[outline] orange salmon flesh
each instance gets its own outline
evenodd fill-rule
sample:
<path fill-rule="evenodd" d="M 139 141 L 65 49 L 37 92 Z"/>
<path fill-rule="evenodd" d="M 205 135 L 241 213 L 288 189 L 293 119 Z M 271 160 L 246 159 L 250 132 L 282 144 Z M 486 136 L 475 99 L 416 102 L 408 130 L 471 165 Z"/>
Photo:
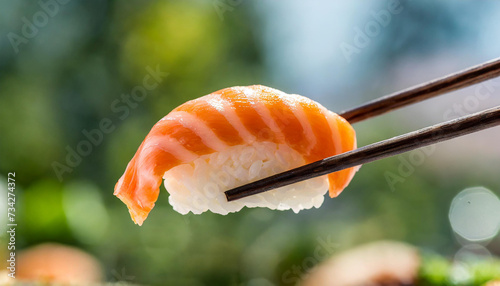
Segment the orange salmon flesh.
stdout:
<path fill-rule="evenodd" d="M 125 172 L 116 184 L 114 194 L 126 204 L 134 222 L 141 225 L 155 205 L 164 173 L 174 167 L 191 162 L 201 156 L 214 153 L 235 145 L 249 145 L 255 142 L 269 142 L 288 145 L 302 155 L 308 164 L 322 159 L 356 149 L 356 138 L 354 129 L 345 119 L 325 108 L 315 101 L 299 95 L 287 94 L 275 89 L 259 85 L 245 87 L 229 87 L 187 102 L 176 108 L 154 125 L 127 166 Z M 358 168 L 354 167 L 328 175 L 330 197 L 337 197 L 349 183 Z"/>

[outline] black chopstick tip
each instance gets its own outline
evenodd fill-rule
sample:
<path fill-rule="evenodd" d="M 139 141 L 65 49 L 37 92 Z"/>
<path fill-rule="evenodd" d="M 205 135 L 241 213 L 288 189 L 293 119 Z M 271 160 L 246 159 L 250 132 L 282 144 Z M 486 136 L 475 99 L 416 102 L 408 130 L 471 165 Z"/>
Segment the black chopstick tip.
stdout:
<path fill-rule="evenodd" d="M 228 202 L 234 201 L 251 195 L 252 193 L 247 189 L 248 185 L 244 185 L 236 188 L 234 188 L 224 192 L 225 195 Z"/>
<path fill-rule="evenodd" d="M 232 190 L 227 190 L 229 191 L 225 191 L 224 193 L 228 202 L 229 202 L 233 200 L 230 194 L 230 191 Z"/>
<path fill-rule="evenodd" d="M 229 190 L 224 192 L 225 195 L 228 202 L 234 201 L 240 199 L 253 195 L 258 194 L 273 188 L 272 186 L 262 187 L 256 186 L 255 182 L 252 182 Z M 256 182 L 265 182 L 269 179 L 263 179 L 259 181 Z"/>

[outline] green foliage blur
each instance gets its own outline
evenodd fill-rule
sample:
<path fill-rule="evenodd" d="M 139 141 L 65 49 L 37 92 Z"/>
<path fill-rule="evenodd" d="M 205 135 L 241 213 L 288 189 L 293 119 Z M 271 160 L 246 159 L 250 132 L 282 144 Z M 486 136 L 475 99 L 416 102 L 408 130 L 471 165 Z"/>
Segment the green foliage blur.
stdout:
<path fill-rule="evenodd" d="M 291 35 L 270 36 L 274 31 L 266 26 L 268 4 L 237 1 L 87 1 L 71 0 L 66 4 L 58 4 L 58 11 L 30 37 L 13 40 L 7 35 L 12 32 L 22 36 L 23 18 L 33 22 L 33 15 L 42 9 L 37 1 L 5 1 L 0 4 L 1 49 L 0 62 L 0 177 L 3 185 L 9 172 L 16 172 L 16 190 L 17 248 L 22 249 L 44 242 L 56 242 L 75 246 L 95 256 L 100 261 L 106 281 L 117 282 L 124 279 L 113 274 L 125 270 L 131 283 L 150 285 L 268 285 L 291 285 L 283 279 L 283 273 L 297 265 L 303 275 L 312 267 L 303 260 L 312 256 L 319 240 L 336 242 L 331 255 L 363 243 L 385 239 L 403 241 L 440 255 L 446 268 L 462 245 L 451 228 L 448 216 L 450 203 L 456 194 L 470 186 L 483 185 L 500 196 L 500 185 L 497 157 L 471 159 L 455 157 L 455 166 L 446 169 L 430 156 L 407 177 L 397 173 L 405 157 L 390 158 L 362 167 L 349 187 L 336 199 L 326 198 L 322 208 L 303 211 L 298 214 L 260 209 L 248 209 L 226 216 L 210 213 L 183 216 L 173 211 L 163 186 L 158 202 L 142 227 L 135 225 L 130 218 L 126 206 L 113 196 L 114 185 L 146 135 L 156 122 L 181 103 L 229 86 L 259 84 L 269 85 L 291 93 L 300 93 L 292 83 L 273 73 L 273 60 L 268 58 L 269 45 L 277 45 Z M 344 76 L 353 94 L 335 98 L 325 95 L 317 100 L 331 108 L 338 99 L 346 108 L 389 92 L 380 70 L 388 71 L 394 59 L 409 54 L 418 60 L 430 57 L 428 50 L 451 49 L 472 33 L 459 20 L 461 11 L 450 11 L 450 6 L 436 4 L 438 9 L 446 10 L 439 19 L 430 17 L 435 6 L 413 4 L 405 12 L 354 65 L 369 70 L 356 76 Z M 360 146 L 414 129 L 414 122 L 406 123 L 391 116 L 356 125 Z M 408 35 L 422 23 L 436 45 L 422 43 L 418 37 L 401 39 L 401 33 Z M 500 255 L 500 237 L 489 240 L 488 248 L 493 257 Z M 435 266 L 422 270 L 427 280 L 438 279 L 431 274 Z M 137 100 L 131 96 L 139 87 L 147 91 Z M 472 12 L 477 14 L 486 9 L 479 5 Z M 412 41 L 420 42 L 425 48 L 410 45 Z M 398 177 L 392 183 L 387 171 Z M 335 45 L 331 53 L 342 53 Z M 146 76 L 151 87 L 144 89 Z M 373 9 L 387 5 L 380 1 Z M 82 150 L 86 155 L 72 156 Z M 7 248 L 2 246 L 0 253 L 5 254 Z M 288 64 L 293 67 L 294 59 L 290 58 Z"/>

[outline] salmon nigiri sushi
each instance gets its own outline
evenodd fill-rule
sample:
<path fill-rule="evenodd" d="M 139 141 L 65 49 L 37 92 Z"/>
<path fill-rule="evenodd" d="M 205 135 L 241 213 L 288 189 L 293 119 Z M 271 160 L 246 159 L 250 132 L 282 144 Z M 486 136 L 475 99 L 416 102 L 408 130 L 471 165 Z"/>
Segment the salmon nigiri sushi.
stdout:
<path fill-rule="evenodd" d="M 180 105 L 154 125 L 127 166 L 125 172 L 116 184 L 114 194 L 126 204 L 134 222 L 141 225 L 157 201 L 162 178 L 169 195 L 169 202 L 177 212 L 199 214 L 209 210 L 223 215 L 240 210 L 244 207 L 266 207 L 279 210 L 291 209 L 295 212 L 321 206 L 328 189 L 330 197 L 336 197 L 348 184 L 357 171 L 356 167 L 333 173 L 234 201 L 228 202 L 223 191 L 278 173 L 335 155 L 355 149 L 356 143 L 355 131 L 345 119 L 325 108 L 315 101 L 299 95 L 285 93 L 269 87 L 254 85 L 255 86 L 226 88 Z"/>

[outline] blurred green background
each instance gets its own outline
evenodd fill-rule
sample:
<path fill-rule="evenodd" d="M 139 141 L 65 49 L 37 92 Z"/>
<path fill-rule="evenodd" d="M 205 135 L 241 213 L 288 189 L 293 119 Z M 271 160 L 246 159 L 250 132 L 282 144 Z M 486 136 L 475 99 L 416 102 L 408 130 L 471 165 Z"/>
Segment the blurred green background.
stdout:
<path fill-rule="evenodd" d="M 248 209 L 226 216 L 209 213 L 183 216 L 172 210 L 164 186 L 156 206 L 142 227 L 133 224 L 125 205 L 112 195 L 114 185 L 151 127 L 172 109 L 183 102 L 229 86 L 261 84 L 309 97 L 337 112 L 386 94 L 498 57 L 500 49 L 500 3 L 493 1 L 414 1 L 410 2 L 376 1 L 367 2 L 292 1 L 280 2 L 229 0 L 191 1 L 1 1 L 0 6 L 0 167 L 2 211 L 6 211 L 6 178 L 8 172 L 16 172 L 17 194 L 17 246 L 21 249 L 47 241 L 76 246 L 95 256 L 101 262 L 106 280 L 158 285 L 293 285 L 282 275 L 297 265 L 303 274 L 320 259 L 303 263 L 324 240 L 332 244 L 331 254 L 363 243 L 384 239 L 404 241 L 453 261 L 464 246 L 477 243 L 491 257 L 500 255 L 500 237 L 494 232 L 471 241 L 455 233 L 450 223 L 450 206 L 454 197 L 467 187 L 480 186 L 490 189 L 493 201 L 500 193 L 499 165 L 500 156 L 498 128 L 440 144 L 434 147 L 369 164 L 362 167 L 349 187 L 337 199 L 327 199 L 321 208 L 303 211 L 298 214 L 260 209 Z M 355 125 L 361 146 L 499 104 L 500 80 L 497 79 Z M 99 128 L 103 120 L 111 124 L 111 131 L 91 145 L 80 145 L 89 140 L 85 134 Z M 157 75 L 156 83 L 136 100 L 129 96 L 144 86 L 143 79 L 152 73 Z M 69 167 L 66 156 L 78 148 L 85 149 L 86 154 Z M 494 226 L 496 216 L 481 218 Z M 7 239 L 2 222 L 2 242 Z"/>

